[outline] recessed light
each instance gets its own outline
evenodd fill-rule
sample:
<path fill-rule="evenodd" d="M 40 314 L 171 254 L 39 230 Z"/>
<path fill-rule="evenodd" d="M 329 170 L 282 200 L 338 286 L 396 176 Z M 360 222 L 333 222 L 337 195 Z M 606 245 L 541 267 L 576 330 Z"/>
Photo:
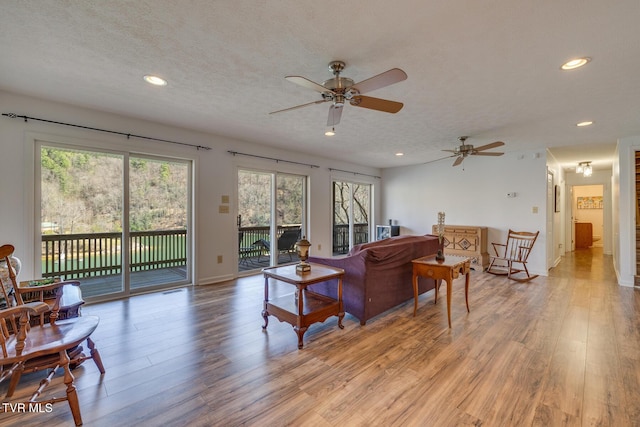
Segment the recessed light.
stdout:
<path fill-rule="evenodd" d="M 397 152 L 395 155 L 399 157 L 404 155 L 405 154 L 401 152 Z"/>
<path fill-rule="evenodd" d="M 588 126 L 593 124 L 593 121 L 582 121 L 584 122 L 577 123 L 576 126 L 581 127 Z"/>
<path fill-rule="evenodd" d="M 579 58 L 573 59 L 563 64 L 561 67 L 562 70 L 572 70 L 581 67 L 585 65 L 592 60 L 588 57 L 581 57 L 583 58 Z"/>
<path fill-rule="evenodd" d="M 143 77 L 145 81 L 153 85 L 160 86 L 166 86 L 168 82 L 164 79 L 160 77 L 153 75 L 146 75 Z"/>

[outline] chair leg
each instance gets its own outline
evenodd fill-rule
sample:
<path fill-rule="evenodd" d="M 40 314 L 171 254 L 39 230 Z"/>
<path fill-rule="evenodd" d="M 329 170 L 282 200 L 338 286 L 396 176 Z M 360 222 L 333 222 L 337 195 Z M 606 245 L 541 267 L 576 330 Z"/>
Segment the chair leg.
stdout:
<path fill-rule="evenodd" d="M 10 398 L 13 394 L 21 378 L 21 376 L 24 370 L 24 363 L 19 363 L 15 368 L 11 374 L 10 381 L 7 393 L 5 398 Z"/>
<path fill-rule="evenodd" d="M 70 360 L 65 349 L 60 354 L 61 361 L 64 372 L 64 382 L 67 387 L 66 390 L 67 400 L 75 422 L 76 426 L 79 426 L 83 424 L 81 416 L 80 407 L 76 388 L 74 382 L 75 379 L 70 369 Z"/>
<path fill-rule="evenodd" d="M 102 362 L 101 357 L 98 351 L 95 347 L 95 343 L 89 338 L 87 338 L 87 344 L 90 350 L 90 353 L 91 357 L 99 370 L 102 375 L 106 372 Z"/>

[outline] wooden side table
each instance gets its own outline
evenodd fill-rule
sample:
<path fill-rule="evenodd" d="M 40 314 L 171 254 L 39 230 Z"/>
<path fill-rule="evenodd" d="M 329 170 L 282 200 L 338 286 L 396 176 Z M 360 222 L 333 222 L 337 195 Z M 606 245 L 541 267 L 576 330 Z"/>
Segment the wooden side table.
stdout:
<path fill-rule="evenodd" d="M 342 320 L 345 314 L 343 309 L 342 294 L 342 281 L 344 274 L 343 269 L 326 266 L 320 264 L 310 263 L 312 269 L 306 272 L 297 272 L 295 264 L 262 269 L 265 278 L 264 293 L 264 304 L 262 314 L 265 322 L 262 329 L 266 329 L 268 325 L 268 316 L 272 315 L 279 319 L 292 325 L 298 337 L 298 348 L 303 349 L 303 335 L 311 324 L 324 321 L 331 316 L 338 316 L 338 326 L 343 330 Z M 330 280 L 338 278 L 337 298 L 332 298 L 312 292 L 306 289 L 309 285 Z M 269 298 L 269 279 L 275 280 L 296 286 L 296 293 L 277 297 L 271 300 Z"/>
<path fill-rule="evenodd" d="M 447 284 L 447 311 L 449 328 L 451 328 L 451 318 L 450 309 L 451 305 L 452 283 L 453 279 L 458 278 L 460 274 L 465 274 L 465 297 L 467 312 L 469 312 L 468 296 L 470 265 L 471 267 L 471 259 L 467 257 L 450 255 L 446 256 L 444 261 L 436 261 L 435 255 L 431 255 L 412 260 L 413 266 L 414 309 L 414 317 L 416 317 L 418 301 L 418 277 L 421 276 L 435 279 L 437 281 L 435 289 L 435 301 L 437 304 L 438 293 L 441 280 L 445 280 Z"/>

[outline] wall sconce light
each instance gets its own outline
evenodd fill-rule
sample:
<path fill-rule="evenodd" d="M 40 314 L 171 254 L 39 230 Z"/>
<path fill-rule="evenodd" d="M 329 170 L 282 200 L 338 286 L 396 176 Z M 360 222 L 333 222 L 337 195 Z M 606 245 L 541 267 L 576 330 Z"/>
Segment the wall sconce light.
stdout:
<path fill-rule="evenodd" d="M 335 128 L 334 130 L 333 126 L 331 130 L 327 130 L 325 133 L 326 136 L 334 136 L 335 134 Z"/>
<path fill-rule="evenodd" d="M 593 170 L 592 169 L 591 162 L 589 161 L 587 162 L 580 162 L 576 168 L 576 173 L 582 173 L 584 177 L 588 177 L 592 175 Z"/>

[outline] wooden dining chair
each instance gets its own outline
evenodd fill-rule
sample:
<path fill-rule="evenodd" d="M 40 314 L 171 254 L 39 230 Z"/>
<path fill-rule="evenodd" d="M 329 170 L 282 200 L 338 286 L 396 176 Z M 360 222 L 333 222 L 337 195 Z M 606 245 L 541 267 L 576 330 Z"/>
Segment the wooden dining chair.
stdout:
<path fill-rule="evenodd" d="M 506 243 L 492 243 L 494 254 L 490 256 L 490 264 L 487 270 L 488 273 L 499 275 L 506 275 L 510 279 L 522 282 L 527 282 L 539 276 L 537 275 L 530 275 L 526 265 L 529 256 L 536 240 L 538 236 L 539 232 L 514 231 L 509 229 L 508 235 Z M 524 271 L 524 275 L 518 274 Z"/>
<path fill-rule="evenodd" d="M 106 373 L 99 353 L 90 337 L 99 324 L 99 318 L 95 316 L 82 316 L 57 320 L 64 289 L 69 283 L 64 281 L 45 285 L 25 288 L 18 287 L 14 270 L 9 265 L 10 287 L 0 286 L 8 307 L 0 312 L 0 346 L 2 351 L 0 359 L 0 383 L 9 378 L 9 383 L 6 398 L 12 397 L 23 373 L 50 369 L 49 374 L 32 396 L 30 402 L 35 402 L 60 368 L 64 371 L 64 382 L 67 386 L 67 396 L 64 400 L 68 401 L 76 425 L 82 424 L 79 406 L 70 366 L 76 366 L 89 358 L 93 360 L 101 374 Z M 40 294 L 39 301 L 25 304 L 22 298 L 23 291 Z M 8 259 L 15 249 L 10 245 L 2 245 L 0 249 L 0 258 Z M 84 341 L 88 344 L 89 356 L 84 355 L 81 345 Z M 55 403 L 61 399 L 52 398 L 39 403 Z M 31 316 L 38 320 L 32 323 Z M 48 313 L 47 322 L 43 320 Z"/>

